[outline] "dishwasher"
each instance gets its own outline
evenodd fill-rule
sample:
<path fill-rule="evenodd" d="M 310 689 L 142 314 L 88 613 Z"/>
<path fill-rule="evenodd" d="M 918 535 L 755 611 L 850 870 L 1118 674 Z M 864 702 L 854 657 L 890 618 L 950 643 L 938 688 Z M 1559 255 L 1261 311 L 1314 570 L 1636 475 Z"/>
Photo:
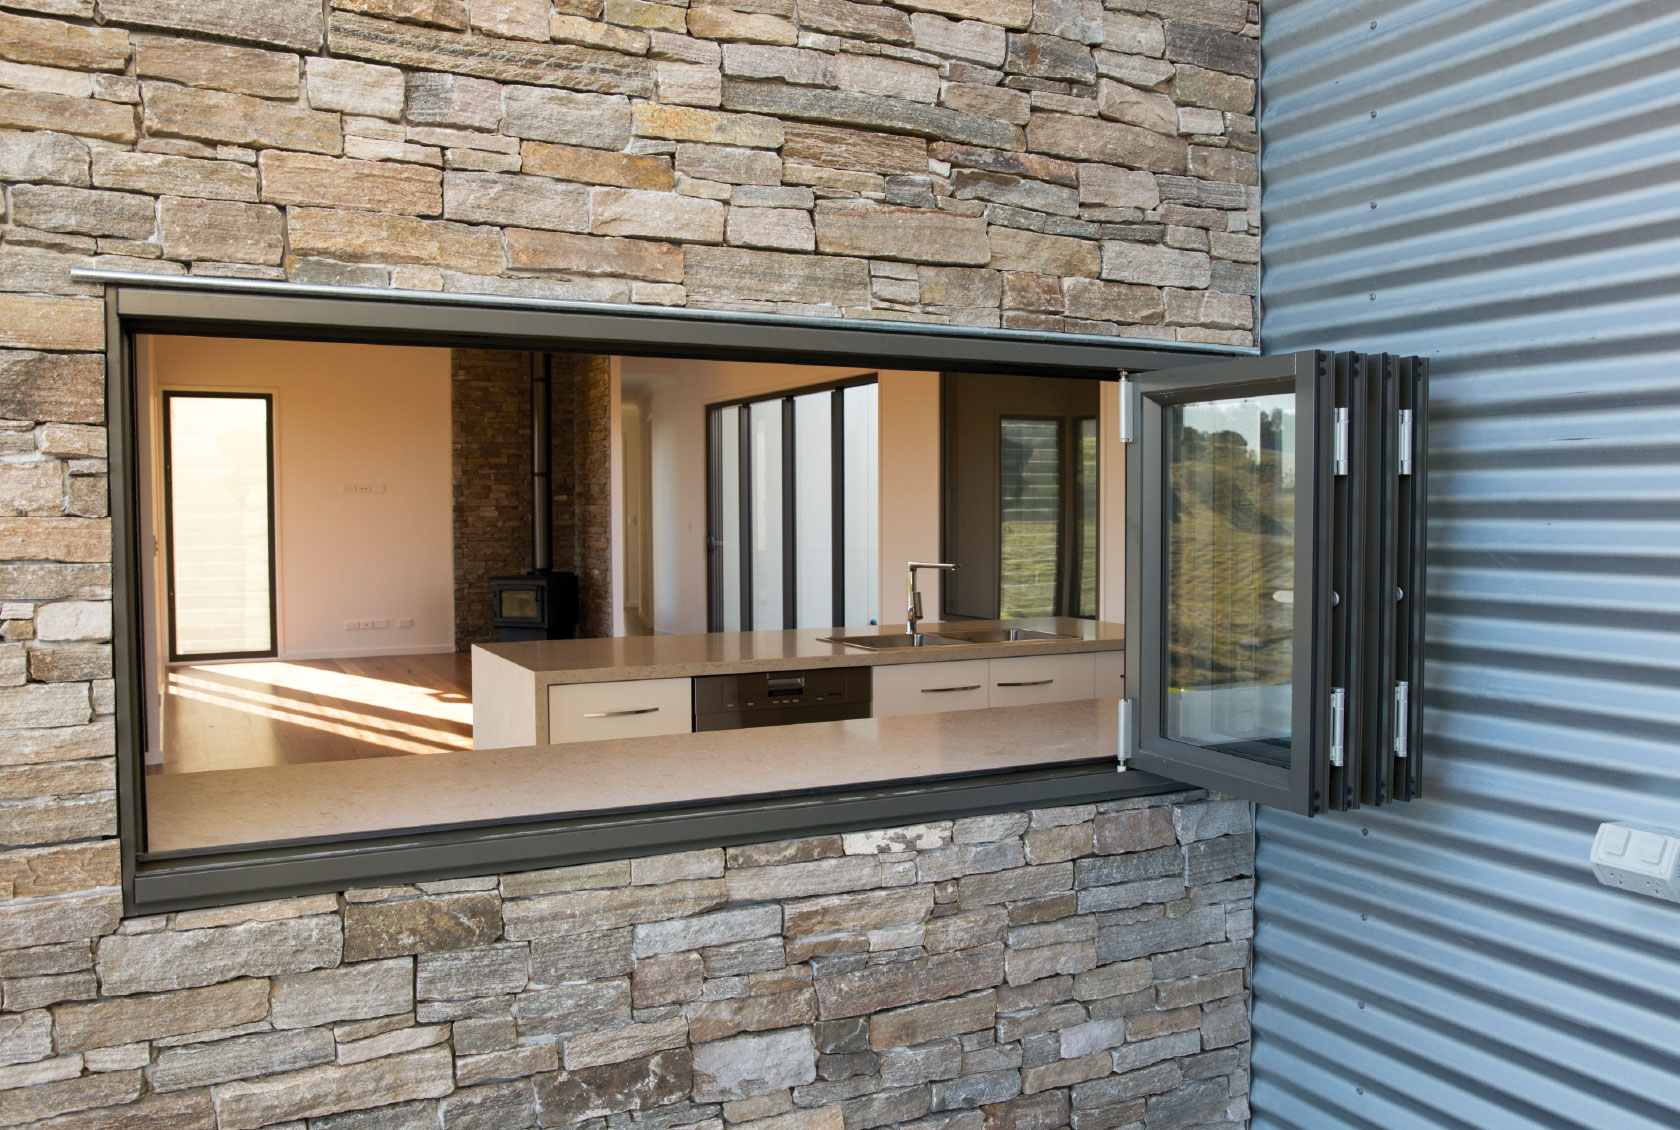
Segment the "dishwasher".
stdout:
<path fill-rule="evenodd" d="M 840 667 L 698 676 L 693 679 L 694 728 L 695 732 L 865 718 L 872 716 L 872 683 L 870 667 Z"/>

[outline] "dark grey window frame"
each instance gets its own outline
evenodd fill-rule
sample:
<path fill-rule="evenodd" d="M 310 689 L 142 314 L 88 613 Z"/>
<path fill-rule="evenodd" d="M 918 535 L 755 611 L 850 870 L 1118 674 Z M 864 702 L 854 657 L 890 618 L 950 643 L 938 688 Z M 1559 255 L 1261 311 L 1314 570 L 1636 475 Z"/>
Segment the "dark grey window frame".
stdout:
<path fill-rule="evenodd" d="M 967 778 L 888 783 L 796 796 L 776 796 L 672 809 L 566 815 L 494 826 L 438 827 L 327 844 L 280 844 L 166 857 L 145 853 L 143 680 L 133 338 L 141 333 L 746 360 L 871 368 L 946 369 L 1099 379 L 1253 353 L 1216 347 L 1139 344 L 1094 336 L 618 306 L 489 296 L 78 271 L 77 279 L 105 285 L 118 821 L 125 913 L 140 914 L 403 881 L 439 879 L 884 826 L 1022 807 L 1082 803 L 1178 790 L 1179 783 L 1139 771 L 1117 774 L 1106 752 L 1087 762 Z"/>
<path fill-rule="evenodd" d="M 830 441 L 832 582 L 831 625 L 843 625 L 846 593 L 844 581 L 844 454 L 842 449 L 845 389 L 880 383 L 876 372 L 789 389 L 706 404 L 708 631 L 722 631 L 723 583 L 718 553 L 724 544 L 719 536 L 722 471 L 722 411 L 729 408 L 747 409 L 756 404 L 775 402 L 782 404 L 781 441 L 782 625 L 789 628 L 797 623 L 797 522 L 798 518 L 796 400 L 809 394 L 831 393 Z M 750 552 L 753 529 L 750 514 L 750 485 L 751 463 L 748 413 L 739 414 L 738 475 L 740 506 L 738 528 L 740 631 L 755 631 L 751 601 L 754 581 Z"/>
<path fill-rule="evenodd" d="M 1126 688 L 1131 732 L 1122 738 L 1133 766 L 1309 816 L 1420 797 L 1427 478 L 1427 363 L 1423 358 L 1310 350 L 1137 375 L 1127 393 L 1136 430 L 1127 452 L 1126 571 Z M 1295 406 L 1295 508 L 1290 749 L 1281 764 L 1257 759 L 1232 749 L 1178 740 L 1167 736 L 1169 487 L 1167 415 L 1176 406 L 1274 393 L 1292 394 Z M 1411 412 L 1408 458 L 1401 460 L 1399 412 Z"/>
<path fill-rule="evenodd" d="M 226 392 L 205 390 L 163 389 L 161 415 L 165 568 L 166 572 L 168 656 L 171 662 L 210 661 L 270 657 L 278 652 L 276 507 L 274 426 L 275 396 L 266 392 Z M 266 521 L 268 549 L 267 572 L 269 646 L 266 650 L 183 654 L 179 652 L 176 598 L 176 542 L 174 525 L 173 424 L 170 401 L 176 399 L 231 399 L 264 401 L 266 409 L 266 460 L 267 468 Z"/>

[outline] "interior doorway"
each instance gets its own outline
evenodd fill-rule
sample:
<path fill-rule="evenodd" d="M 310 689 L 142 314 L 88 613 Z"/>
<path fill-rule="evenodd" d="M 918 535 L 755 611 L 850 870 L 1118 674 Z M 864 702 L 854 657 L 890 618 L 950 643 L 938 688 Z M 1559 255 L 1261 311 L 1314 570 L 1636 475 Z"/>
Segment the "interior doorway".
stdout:
<path fill-rule="evenodd" d="M 169 661 L 270 657 L 276 654 L 275 501 L 273 463 L 273 398 L 272 394 L 165 390 L 162 394 L 164 504 Z"/>

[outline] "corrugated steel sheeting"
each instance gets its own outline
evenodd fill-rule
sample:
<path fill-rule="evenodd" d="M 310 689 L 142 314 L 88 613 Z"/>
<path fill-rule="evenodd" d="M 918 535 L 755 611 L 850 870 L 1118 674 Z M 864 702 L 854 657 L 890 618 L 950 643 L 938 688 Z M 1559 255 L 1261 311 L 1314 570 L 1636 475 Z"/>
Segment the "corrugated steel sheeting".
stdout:
<path fill-rule="evenodd" d="M 1414 353 L 1432 357 L 1430 569 L 1424 802 L 1306 820 L 1266 811 L 1259 822 L 1253 1110 L 1255 1128 L 1651 1129 L 1680 1127 L 1680 907 L 1598 886 L 1586 862 L 1597 822 L 1625 818 L 1680 828 L 1680 9 L 1675 0 L 1297 0 L 1264 6 L 1264 344 L 1268 352 L 1318 347 Z"/>

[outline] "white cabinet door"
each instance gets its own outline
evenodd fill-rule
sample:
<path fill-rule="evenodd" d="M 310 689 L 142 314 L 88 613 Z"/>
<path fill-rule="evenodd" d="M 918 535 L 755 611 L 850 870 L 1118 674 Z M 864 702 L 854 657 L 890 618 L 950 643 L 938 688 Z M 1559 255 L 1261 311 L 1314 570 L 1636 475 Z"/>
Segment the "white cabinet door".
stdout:
<path fill-rule="evenodd" d="M 1119 651 L 1094 652 L 1095 674 L 1094 697 L 1101 699 L 1110 698 L 1124 698 L 1124 652 Z"/>
<path fill-rule="evenodd" d="M 989 704 L 994 707 L 1011 706 L 1090 699 L 1094 697 L 1095 662 L 1093 653 L 1075 653 L 994 659 L 989 662 Z"/>
<path fill-rule="evenodd" d="M 548 739 L 551 744 L 684 733 L 692 732 L 692 681 L 687 678 L 666 679 L 554 685 L 548 687 Z"/>
<path fill-rule="evenodd" d="M 874 717 L 930 713 L 987 707 L 989 701 L 987 660 L 970 661 L 927 662 L 880 666 L 873 668 Z"/>

